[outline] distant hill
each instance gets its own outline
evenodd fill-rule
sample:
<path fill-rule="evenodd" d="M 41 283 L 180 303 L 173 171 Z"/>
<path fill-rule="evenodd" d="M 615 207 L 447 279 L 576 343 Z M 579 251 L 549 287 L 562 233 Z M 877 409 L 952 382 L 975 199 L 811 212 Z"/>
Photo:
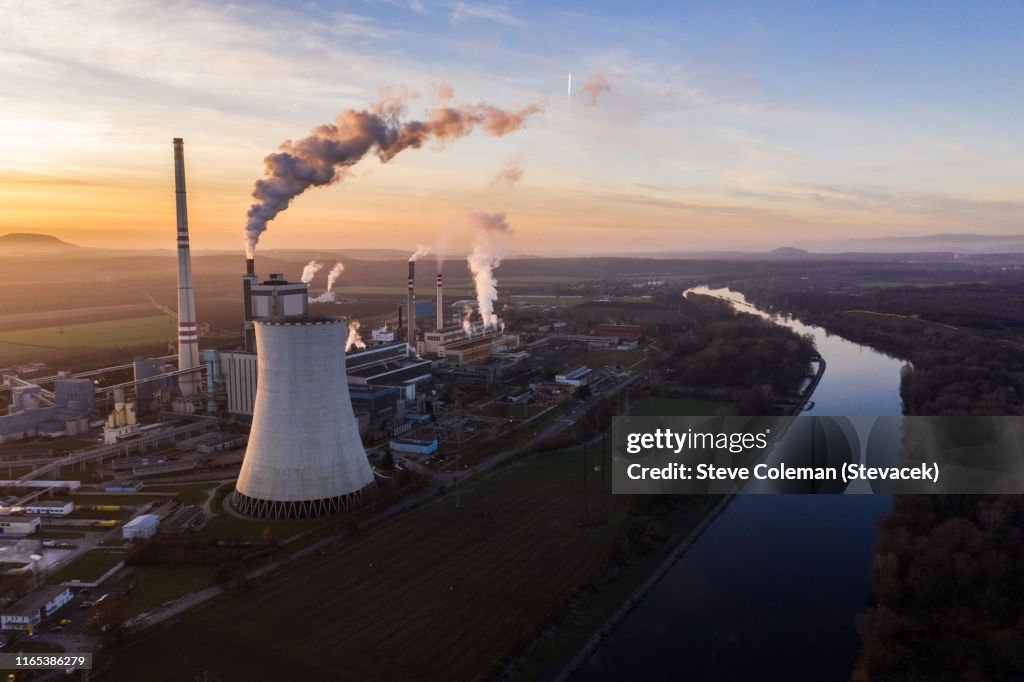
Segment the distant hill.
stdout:
<path fill-rule="evenodd" d="M 65 251 L 80 248 L 76 245 L 69 243 L 51 235 L 35 233 L 9 233 L 0 236 L 0 252 L 42 252 Z"/>
<path fill-rule="evenodd" d="M 825 253 L 849 252 L 870 253 L 902 253 L 941 252 L 975 254 L 1024 253 L 1024 235 L 1011 235 L 1005 236 L 978 234 L 932 234 L 934 235 L 890 237 L 864 238 L 830 242 L 809 241 L 800 243 L 801 247 L 814 252 Z"/>

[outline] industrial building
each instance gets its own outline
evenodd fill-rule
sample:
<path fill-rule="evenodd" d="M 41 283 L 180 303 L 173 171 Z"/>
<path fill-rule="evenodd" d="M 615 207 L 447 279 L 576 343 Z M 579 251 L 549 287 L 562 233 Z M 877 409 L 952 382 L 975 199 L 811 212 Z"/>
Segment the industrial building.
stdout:
<path fill-rule="evenodd" d="M 135 517 L 122 527 L 122 538 L 132 540 L 146 539 L 152 537 L 157 533 L 160 523 L 160 517 L 155 514 L 146 514 Z"/>
<path fill-rule="evenodd" d="M 415 398 L 415 385 L 430 378 L 431 374 L 431 361 L 407 357 L 405 344 L 399 344 L 370 349 L 346 355 L 347 381 L 350 387 L 391 386 L 401 389 L 404 393 L 404 400 L 412 402 Z"/>
<path fill-rule="evenodd" d="M 52 393 L 38 385 L 11 375 L 4 375 L 3 386 L 11 390 L 11 402 L 6 415 L 0 416 L 0 444 L 37 436 L 56 437 L 80 435 L 87 432 L 95 410 L 95 386 L 90 380 L 82 378 L 56 379 Z"/>
<path fill-rule="evenodd" d="M 315 315 L 301 315 L 254 319 L 255 342 L 258 352 L 258 380 L 250 437 L 231 505 L 242 514 L 260 518 L 307 518 L 336 513 L 362 504 L 374 488 L 374 479 L 360 437 L 349 394 L 344 347 L 348 327 L 341 318 Z"/>
<path fill-rule="evenodd" d="M 589 385 L 593 377 L 593 370 L 586 366 L 581 366 L 566 372 L 557 374 L 555 378 L 556 383 L 569 386 L 578 387 Z"/>
<path fill-rule="evenodd" d="M 74 502 L 68 501 L 55 501 L 43 501 L 31 503 L 25 507 L 25 512 L 30 515 L 45 516 L 66 516 L 73 512 L 75 508 Z"/>
<path fill-rule="evenodd" d="M 206 518 L 203 511 L 200 507 L 193 505 L 189 505 L 180 507 L 164 520 L 161 526 L 161 531 L 173 534 L 179 534 L 189 531 L 200 530 L 206 525 Z"/>
<path fill-rule="evenodd" d="M 494 331 L 489 333 L 455 342 L 444 346 L 440 351 L 440 355 L 450 364 L 456 367 L 478 364 L 484 362 L 494 354 L 506 352 L 519 347 L 519 336 Z"/>
<path fill-rule="evenodd" d="M 438 449 L 438 443 L 436 439 L 430 440 L 426 440 L 404 438 L 400 439 L 394 439 L 389 442 L 390 449 L 395 452 L 428 456 L 436 453 Z"/>
<path fill-rule="evenodd" d="M 4 608 L 0 618 L 0 629 L 8 631 L 27 631 L 31 633 L 40 623 L 43 619 L 55 613 L 72 599 L 73 595 L 70 587 L 58 586 L 44 586 L 32 592 L 13 604 Z"/>
<path fill-rule="evenodd" d="M 444 347 L 460 342 L 483 332 L 482 325 L 478 324 L 471 327 L 468 334 L 465 328 L 460 324 L 425 332 L 422 340 L 418 345 L 417 350 L 419 355 L 429 357 L 442 357 Z"/>
<path fill-rule="evenodd" d="M 7 537 L 25 537 L 33 534 L 39 530 L 41 526 L 41 520 L 37 517 L 26 518 L 26 517 L 17 518 L 11 517 L 0 517 L 0 536 Z"/>

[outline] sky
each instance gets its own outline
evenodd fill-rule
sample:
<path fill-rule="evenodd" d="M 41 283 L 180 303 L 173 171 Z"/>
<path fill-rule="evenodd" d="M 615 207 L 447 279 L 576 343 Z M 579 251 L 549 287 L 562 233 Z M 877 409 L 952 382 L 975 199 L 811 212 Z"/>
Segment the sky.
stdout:
<path fill-rule="evenodd" d="M 482 133 L 406 151 L 384 164 L 370 154 L 333 186 L 310 188 L 269 224 L 258 248 L 409 248 L 423 242 L 452 255 L 468 252 L 473 211 L 504 212 L 514 231 L 509 243 L 512 253 L 545 255 L 761 249 L 824 240 L 943 233 L 1024 234 L 1024 4 L 1017 2 L 610 2 L 506 3 L 409 0 L 285 3 L 139 2 L 0 2 L 0 232 L 45 232 L 87 247 L 174 248 L 172 137 L 184 137 L 193 249 L 242 249 L 243 227 L 265 156 L 350 108 L 362 109 L 387 94 L 405 93 L 406 118 L 417 119 L 437 103 L 442 83 L 452 87 L 455 103 L 485 103 L 512 110 L 542 102 L 544 111 L 501 138 Z M 594 98 L 580 87 L 598 73 L 608 85 Z"/>

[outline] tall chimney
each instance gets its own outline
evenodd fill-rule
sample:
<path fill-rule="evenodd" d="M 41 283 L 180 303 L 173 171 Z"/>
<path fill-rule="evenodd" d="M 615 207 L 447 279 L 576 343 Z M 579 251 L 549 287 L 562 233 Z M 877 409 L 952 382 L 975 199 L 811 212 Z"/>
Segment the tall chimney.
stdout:
<path fill-rule="evenodd" d="M 442 273 L 438 273 L 436 277 L 436 295 L 437 299 L 436 304 L 436 329 L 441 330 L 444 326 L 443 293 L 443 277 Z"/>
<path fill-rule="evenodd" d="M 415 261 L 410 260 L 408 264 L 407 305 L 407 314 L 408 320 L 407 325 L 407 343 L 411 352 L 415 352 L 416 340 L 416 324 L 415 301 L 414 287 L 415 277 Z"/>
<path fill-rule="evenodd" d="M 250 353 L 255 352 L 255 336 L 253 324 L 252 293 L 252 285 L 258 282 L 255 271 L 253 258 L 246 258 L 246 273 L 243 277 L 243 315 L 242 338 L 242 346 L 243 350 Z"/>
<path fill-rule="evenodd" d="M 180 370 L 196 368 L 200 365 L 197 328 L 190 256 L 182 138 L 173 138 L 177 226 L 178 280 L 178 362 Z M 178 383 L 181 394 L 186 397 L 196 393 L 199 381 L 194 372 L 179 376 Z"/>

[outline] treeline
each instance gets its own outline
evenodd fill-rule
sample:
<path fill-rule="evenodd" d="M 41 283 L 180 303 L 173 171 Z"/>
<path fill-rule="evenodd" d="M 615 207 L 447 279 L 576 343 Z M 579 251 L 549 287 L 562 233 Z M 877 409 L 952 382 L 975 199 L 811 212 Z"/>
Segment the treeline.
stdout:
<path fill-rule="evenodd" d="M 863 643 L 853 679 L 860 681 L 1024 680 L 1024 497 L 1018 495 L 996 496 L 948 496 L 896 496 L 893 508 L 880 522 L 882 532 L 876 547 L 872 576 L 877 606 L 857 619 Z"/>
<path fill-rule="evenodd" d="M 710 297 L 690 295 L 690 302 L 699 308 L 703 318 L 709 321 L 700 326 L 671 337 L 664 342 L 664 352 L 659 356 L 656 367 L 667 382 L 713 389 L 733 389 L 740 413 L 747 415 L 767 414 L 776 400 L 797 390 L 809 371 L 809 364 L 815 353 L 813 341 L 786 328 L 749 314 L 735 312 L 728 303 Z"/>
<path fill-rule="evenodd" d="M 862 297 L 807 292 L 781 293 L 771 288 L 745 288 L 744 293 L 760 304 L 795 315 L 844 337 L 910 362 L 910 367 L 901 376 L 901 394 L 906 415 L 1024 415 L 1024 335 L 1007 332 L 999 335 L 975 329 L 948 327 L 949 323 L 930 320 L 911 311 L 870 314 L 862 310 L 890 310 L 894 307 L 877 302 L 867 307 Z M 970 293 L 984 299 L 991 291 L 976 286 L 958 288 L 947 316 L 934 312 L 941 304 L 941 298 L 929 297 L 933 318 L 955 320 Z M 999 324 L 1010 323 L 1018 313 L 1005 315 Z M 993 305 L 986 300 L 985 307 Z"/>

